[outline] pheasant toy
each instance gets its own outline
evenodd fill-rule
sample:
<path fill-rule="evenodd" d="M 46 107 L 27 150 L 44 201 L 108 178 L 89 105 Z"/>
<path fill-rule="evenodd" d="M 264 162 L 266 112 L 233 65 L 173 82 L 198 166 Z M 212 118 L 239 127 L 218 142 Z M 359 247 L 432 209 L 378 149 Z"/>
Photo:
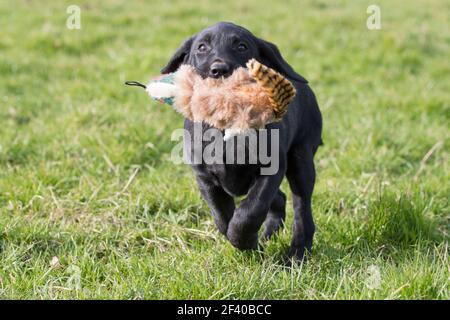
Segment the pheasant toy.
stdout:
<path fill-rule="evenodd" d="M 204 122 L 218 129 L 225 131 L 224 140 L 245 132 L 250 129 L 261 129 L 268 123 L 279 121 L 286 112 L 289 104 L 295 96 L 296 90 L 290 81 L 274 70 L 260 63 L 253 58 L 246 63 L 247 68 L 238 67 L 229 77 L 217 79 L 201 77 L 192 66 L 182 65 L 176 72 L 162 75 L 152 80 L 146 86 L 138 82 L 132 81 L 125 82 L 129 85 L 136 85 L 145 88 L 148 94 L 154 99 L 170 105 L 185 117 L 195 122 Z"/>

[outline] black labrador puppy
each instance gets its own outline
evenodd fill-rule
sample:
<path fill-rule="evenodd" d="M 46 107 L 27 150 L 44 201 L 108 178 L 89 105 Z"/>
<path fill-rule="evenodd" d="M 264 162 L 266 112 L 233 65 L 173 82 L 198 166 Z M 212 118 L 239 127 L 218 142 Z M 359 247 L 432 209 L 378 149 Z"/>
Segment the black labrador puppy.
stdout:
<path fill-rule="evenodd" d="M 238 67 L 244 67 L 249 58 L 253 58 L 274 69 L 289 79 L 296 87 L 297 93 L 282 121 L 266 125 L 268 134 L 274 129 L 278 129 L 279 139 L 278 150 L 279 164 L 278 171 L 272 175 L 262 175 L 255 164 L 191 164 L 203 198 L 208 204 L 219 231 L 226 236 L 233 246 L 242 250 L 258 248 L 258 232 L 263 223 L 265 227 L 263 238 L 267 239 L 284 225 L 286 196 L 280 189 L 283 178 L 287 177 L 292 194 L 295 215 L 293 229 L 293 237 L 288 256 L 303 260 L 305 253 L 311 250 L 315 228 L 312 215 L 311 199 L 315 182 L 315 169 L 313 159 L 315 153 L 321 143 L 322 117 L 314 94 L 303 77 L 296 73 L 284 59 L 274 44 L 256 37 L 246 29 L 231 23 L 221 22 L 205 29 L 186 40 L 176 52 L 161 72 L 168 73 L 176 71 L 181 64 L 190 64 L 204 77 L 227 77 Z M 185 119 L 185 129 L 191 133 L 194 129 L 194 123 Z M 234 197 L 247 195 L 240 203 L 239 207 L 235 207 Z M 204 144 L 188 143 L 191 149 L 204 148 Z M 202 130 L 208 130 L 209 126 L 202 123 Z"/>

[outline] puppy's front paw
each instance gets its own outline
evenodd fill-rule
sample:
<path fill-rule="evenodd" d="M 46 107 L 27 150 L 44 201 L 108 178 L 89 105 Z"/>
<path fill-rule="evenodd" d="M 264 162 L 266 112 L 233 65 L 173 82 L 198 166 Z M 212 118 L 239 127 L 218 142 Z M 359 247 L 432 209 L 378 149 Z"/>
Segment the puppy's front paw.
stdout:
<path fill-rule="evenodd" d="M 288 257 L 289 259 L 293 259 L 298 262 L 305 262 L 307 261 L 309 256 L 311 253 L 311 246 L 306 247 L 304 246 L 291 246 L 290 250 L 289 248 Z"/>
<path fill-rule="evenodd" d="M 246 233 L 239 231 L 239 229 L 235 227 L 230 223 L 227 233 L 227 237 L 231 244 L 235 247 L 241 250 L 256 250 L 258 247 L 258 233 Z"/>
<path fill-rule="evenodd" d="M 269 240 L 272 236 L 282 228 L 283 228 L 283 220 L 281 219 L 267 218 L 264 224 L 265 228 L 262 236 L 262 240 L 265 242 Z"/>
<path fill-rule="evenodd" d="M 215 218 L 214 221 L 220 233 L 224 235 L 225 236 L 227 236 L 227 232 L 228 226 L 226 222 L 224 220 Z"/>

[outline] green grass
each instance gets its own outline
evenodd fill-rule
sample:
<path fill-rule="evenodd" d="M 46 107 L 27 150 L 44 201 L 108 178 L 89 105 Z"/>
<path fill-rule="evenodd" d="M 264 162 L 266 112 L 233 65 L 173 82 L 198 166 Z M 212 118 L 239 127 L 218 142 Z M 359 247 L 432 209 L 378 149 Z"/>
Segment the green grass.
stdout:
<path fill-rule="evenodd" d="M 366 28 L 367 6 L 373 2 L 355 1 L 270 1 L 196 2 L 143 1 L 135 2 L 118 0 L 101 3 L 81 1 L 82 30 L 66 29 L 66 7 L 74 1 L 0 1 L 0 298 L 41 299 L 91 298 L 150 299 L 177 298 L 373 299 L 450 299 L 449 243 L 450 209 L 449 160 L 450 86 L 448 1 L 381 1 L 382 30 L 370 31 Z M 289 197 L 287 228 L 268 243 L 263 253 L 238 252 L 216 230 L 205 204 L 200 198 L 190 168 L 169 162 L 171 147 L 170 132 L 182 126 L 182 118 L 171 109 L 152 102 L 139 90 L 123 86 L 124 80 L 146 80 L 158 72 L 182 40 L 202 28 L 220 20 L 230 20 L 247 27 L 257 35 L 275 42 L 290 63 L 311 82 L 324 116 L 324 145 L 315 157 L 318 176 L 313 202 L 317 231 L 313 255 L 308 263 L 287 268 L 281 262 L 291 240 L 292 204 Z"/>

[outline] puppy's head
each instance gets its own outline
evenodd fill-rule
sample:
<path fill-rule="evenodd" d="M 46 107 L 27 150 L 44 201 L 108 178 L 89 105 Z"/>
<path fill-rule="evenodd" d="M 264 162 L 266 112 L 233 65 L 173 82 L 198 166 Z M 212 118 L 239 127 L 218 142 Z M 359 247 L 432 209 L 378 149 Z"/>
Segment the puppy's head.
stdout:
<path fill-rule="evenodd" d="M 228 77 L 237 67 L 245 67 L 246 62 L 250 59 L 253 58 L 277 71 L 286 77 L 294 81 L 307 82 L 303 77 L 296 73 L 284 59 L 275 45 L 267 41 L 255 37 L 251 32 L 244 28 L 228 22 L 220 22 L 203 30 L 197 34 L 184 41 L 174 54 L 167 64 L 160 72 L 167 73 L 175 72 L 181 64 L 190 64 L 196 69 L 198 73 L 204 77 L 211 77 L 215 78 Z"/>

